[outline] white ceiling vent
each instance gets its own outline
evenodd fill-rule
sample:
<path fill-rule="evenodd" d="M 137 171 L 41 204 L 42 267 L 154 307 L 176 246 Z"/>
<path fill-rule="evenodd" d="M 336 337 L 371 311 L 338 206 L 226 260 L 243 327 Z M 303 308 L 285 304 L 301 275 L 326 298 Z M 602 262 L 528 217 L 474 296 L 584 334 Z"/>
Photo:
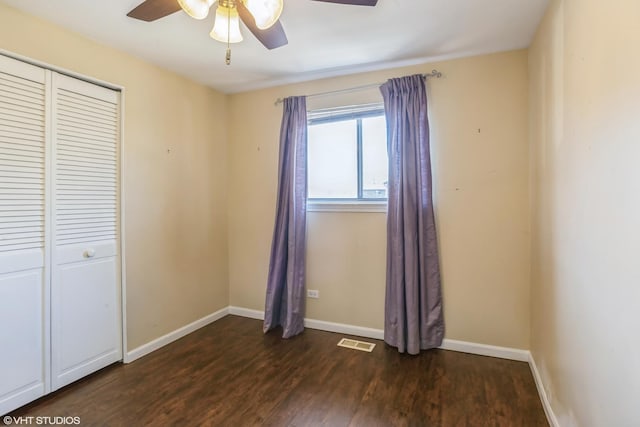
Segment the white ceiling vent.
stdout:
<path fill-rule="evenodd" d="M 372 352 L 376 344 L 350 339 L 344 338 L 336 345 L 343 347 L 363 351 L 368 352 Z"/>

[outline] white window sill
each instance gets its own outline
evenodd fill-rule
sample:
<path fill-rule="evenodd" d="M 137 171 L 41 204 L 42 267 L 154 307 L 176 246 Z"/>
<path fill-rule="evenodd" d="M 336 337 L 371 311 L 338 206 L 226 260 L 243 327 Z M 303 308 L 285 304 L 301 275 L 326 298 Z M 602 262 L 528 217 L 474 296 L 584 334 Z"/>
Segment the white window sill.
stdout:
<path fill-rule="evenodd" d="M 312 212 L 357 212 L 380 213 L 387 213 L 387 201 L 356 201 L 352 200 L 344 201 L 317 201 L 307 200 L 307 211 Z"/>

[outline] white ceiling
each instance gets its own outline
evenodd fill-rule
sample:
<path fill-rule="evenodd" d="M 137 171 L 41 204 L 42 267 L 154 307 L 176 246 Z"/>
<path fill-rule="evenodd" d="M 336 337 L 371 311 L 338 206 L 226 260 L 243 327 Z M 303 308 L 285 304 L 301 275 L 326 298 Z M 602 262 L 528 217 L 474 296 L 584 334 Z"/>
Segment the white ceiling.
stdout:
<path fill-rule="evenodd" d="M 377 7 L 346 6 L 309 0 L 286 0 L 281 21 L 289 40 L 289 45 L 270 51 L 263 47 L 245 27 L 241 28 L 244 42 L 232 45 L 232 65 L 226 66 L 224 61 L 226 45 L 210 38 L 208 34 L 213 24 L 213 13 L 204 21 L 193 20 L 182 11 L 149 24 L 126 17 L 126 13 L 143 0 L 0 0 L 9 5 L 82 34 L 99 42 L 127 52 L 226 93 L 237 92 L 299 81 L 426 62 L 438 59 L 460 57 L 523 48 L 529 45 L 546 7 L 547 0 L 379 0 Z"/>

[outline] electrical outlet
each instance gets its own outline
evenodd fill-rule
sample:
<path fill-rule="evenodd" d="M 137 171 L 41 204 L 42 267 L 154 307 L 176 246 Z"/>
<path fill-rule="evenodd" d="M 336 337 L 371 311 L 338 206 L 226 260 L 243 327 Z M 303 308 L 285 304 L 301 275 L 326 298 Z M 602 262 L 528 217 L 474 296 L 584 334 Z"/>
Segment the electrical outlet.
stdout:
<path fill-rule="evenodd" d="M 307 297 L 310 298 L 318 299 L 319 297 L 319 290 L 307 290 Z"/>

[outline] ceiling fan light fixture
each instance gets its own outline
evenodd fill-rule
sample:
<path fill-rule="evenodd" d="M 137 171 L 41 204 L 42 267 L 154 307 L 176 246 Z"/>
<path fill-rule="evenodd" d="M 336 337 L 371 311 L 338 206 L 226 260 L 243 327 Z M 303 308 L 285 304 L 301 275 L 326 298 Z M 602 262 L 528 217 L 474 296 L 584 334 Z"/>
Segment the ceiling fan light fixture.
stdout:
<path fill-rule="evenodd" d="M 283 9 L 283 0 L 240 0 L 244 2 L 246 7 L 255 19 L 256 25 L 259 29 L 267 29 L 274 25 L 279 19 Z"/>
<path fill-rule="evenodd" d="M 216 0 L 178 0 L 180 7 L 190 16 L 195 19 L 201 20 L 207 17 L 211 6 Z"/>
<path fill-rule="evenodd" d="M 214 39 L 226 43 L 237 43 L 242 41 L 243 39 L 240 29 L 239 20 L 239 16 L 236 8 L 231 8 L 218 5 L 216 12 L 214 26 L 209 35 Z"/>

